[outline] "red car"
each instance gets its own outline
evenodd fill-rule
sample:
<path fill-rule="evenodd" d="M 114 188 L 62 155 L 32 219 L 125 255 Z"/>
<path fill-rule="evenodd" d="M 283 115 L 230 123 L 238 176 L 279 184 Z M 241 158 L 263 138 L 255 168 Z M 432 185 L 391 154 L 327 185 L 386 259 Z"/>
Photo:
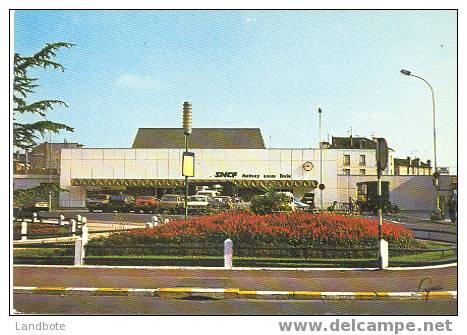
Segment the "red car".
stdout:
<path fill-rule="evenodd" d="M 134 203 L 134 207 L 136 211 L 149 212 L 155 212 L 158 208 L 160 204 L 160 201 L 154 196 L 137 196 Z"/>

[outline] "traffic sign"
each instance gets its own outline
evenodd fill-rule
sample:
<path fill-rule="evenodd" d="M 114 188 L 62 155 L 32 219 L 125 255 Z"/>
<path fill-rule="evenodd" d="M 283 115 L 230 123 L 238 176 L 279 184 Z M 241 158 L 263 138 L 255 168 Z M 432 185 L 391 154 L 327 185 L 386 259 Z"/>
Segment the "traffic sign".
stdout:
<path fill-rule="evenodd" d="M 376 138 L 376 157 L 378 170 L 381 171 L 385 170 L 387 166 L 388 158 L 388 147 L 387 142 L 385 138 Z"/>

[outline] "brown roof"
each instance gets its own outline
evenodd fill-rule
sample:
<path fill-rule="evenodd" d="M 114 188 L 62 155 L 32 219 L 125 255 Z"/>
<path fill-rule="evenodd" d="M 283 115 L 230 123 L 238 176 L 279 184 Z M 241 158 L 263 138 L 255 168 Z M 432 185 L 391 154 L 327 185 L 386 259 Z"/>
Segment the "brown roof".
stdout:
<path fill-rule="evenodd" d="M 264 142 L 259 128 L 193 128 L 192 133 L 189 137 L 189 148 L 196 149 L 265 149 Z M 184 136 L 182 128 L 139 128 L 133 143 L 132 148 L 184 148 Z"/>
<path fill-rule="evenodd" d="M 418 167 L 427 168 L 431 168 L 431 166 L 426 163 L 422 162 L 419 158 L 414 158 L 416 159 L 411 159 L 410 164 L 411 167 Z M 394 165 L 397 166 L 407 166 L 408 164 L 408 160 L 406 159 L 394 158 Z"/>
<path fill-rule="evenodd" d="M 376 149 L 376 143 L 373 141 L 369 139 L 362 137 L 334 137 L 333 135 L 332 140 L 331 148 L 336 149 Z"/>

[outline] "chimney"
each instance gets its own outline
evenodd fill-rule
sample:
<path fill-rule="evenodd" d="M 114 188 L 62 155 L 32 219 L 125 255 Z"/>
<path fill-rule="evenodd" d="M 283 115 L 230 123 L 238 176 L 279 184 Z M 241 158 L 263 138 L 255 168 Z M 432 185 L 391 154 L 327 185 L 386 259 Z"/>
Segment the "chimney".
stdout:
<path fill-rule="evenodd" d="M 349 139 L 350 137 L 350 148 L 352 148 L 353 144 L 353 142 L 352 135 L 350 135 Z"/>
<path fill-rule="evenodd" d="M 431 167 L 431 160 L 427 160 L 427 163 L 428 167 Z"/>
<path fill-rule="evenodd" d="M 411 159 L 409 155 L 407 158 L 407 174 L 410 175 Z"/>

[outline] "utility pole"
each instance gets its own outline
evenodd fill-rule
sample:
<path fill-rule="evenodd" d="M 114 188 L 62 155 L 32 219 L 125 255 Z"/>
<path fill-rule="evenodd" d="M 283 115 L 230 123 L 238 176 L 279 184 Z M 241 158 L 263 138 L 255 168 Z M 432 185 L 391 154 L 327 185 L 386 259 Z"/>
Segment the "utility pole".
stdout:
<path fill-rule="evenodd" d="M 319 120 L 319 139 L 320 159 L 320 186 L 322 183 L 322 171 L 323 167 L 322 152 L 322 132 L 322 112 L 321 108 L 318 108 Z M 323 209 L 323 190 L 321 186 L 320 189 L 320 208 Z"/>

